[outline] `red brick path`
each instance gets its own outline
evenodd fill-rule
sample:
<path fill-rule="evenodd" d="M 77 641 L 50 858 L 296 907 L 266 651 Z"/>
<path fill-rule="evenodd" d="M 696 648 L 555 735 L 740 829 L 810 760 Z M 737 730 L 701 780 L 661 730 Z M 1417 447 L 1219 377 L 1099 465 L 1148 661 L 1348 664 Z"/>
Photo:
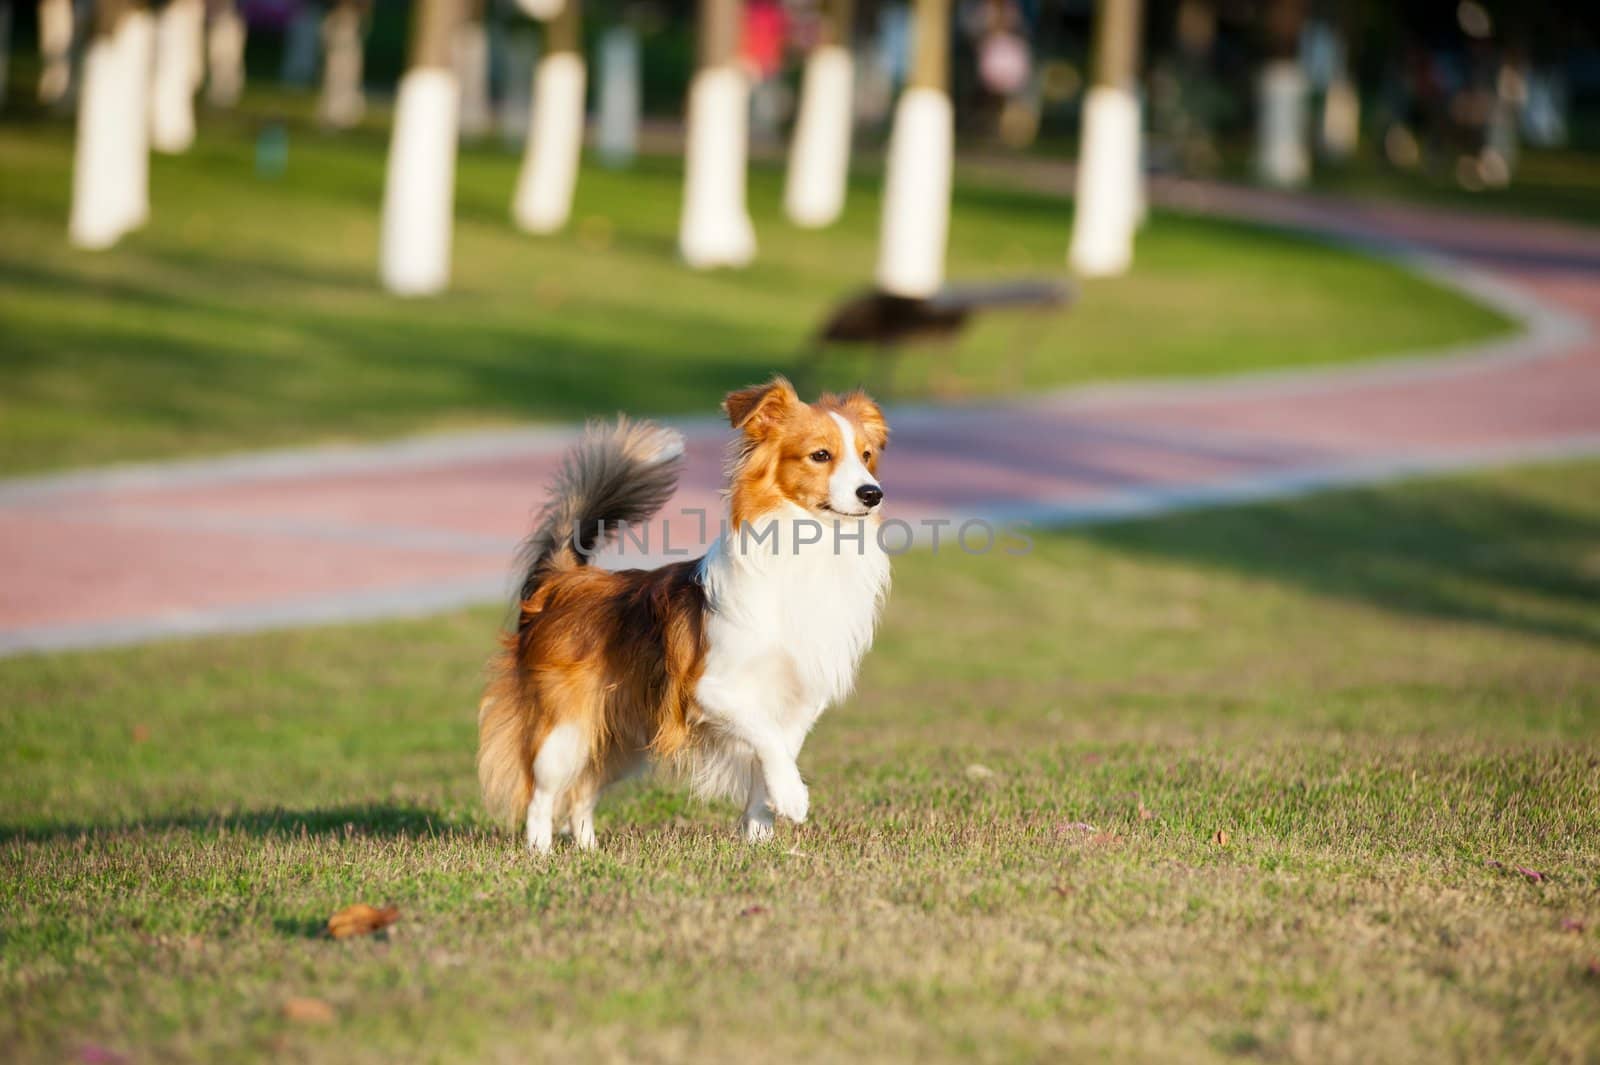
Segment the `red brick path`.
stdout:
<path fill-rule="evenodd" d="M 1204 502 L 1265 497 L 1318 486 L 1532 457 L 1600 453 L 1600 238 L 1576 228 L 1186 184 L 1160 184 L 1154 194 L 1169 205 L 1309 229 L 1394 253 L 1425 253 L 1418 265 L 1516 312 L 1529 324 L 1521 338 L 1439 358 L 1237 379 L 1074 390 L 1003 407 L 896 412 L 895 440 L 883 470 L 892 515 L 906 519 L 958 515 L 1065 521 L 1154 512 Z M 429 611 L 504 595 L 511 554 L 567 432 L 529 431 L 0 482 L 0 653 L 124 643 L 164 636 Z M 669 516 L 672 548 L 698 546 L 699 522 L 678 507 L 716 509 L 723 429 L 708 420 L 689 424 L 690 472 Z M 1039 182 L 1058 183 L 1060 172 L 1041 170 Z M 656 528 L 651 552 L 664 548 Z"/>

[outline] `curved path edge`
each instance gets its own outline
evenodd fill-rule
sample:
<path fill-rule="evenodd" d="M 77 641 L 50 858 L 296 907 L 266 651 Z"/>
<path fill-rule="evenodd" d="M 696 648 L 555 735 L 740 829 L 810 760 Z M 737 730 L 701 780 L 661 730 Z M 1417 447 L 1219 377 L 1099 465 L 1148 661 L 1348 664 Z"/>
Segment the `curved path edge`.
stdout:
<path fill-rule="evenodd" d="M 1315 368 L 1082 386 L 979 407 L 897 407 L 890 483 L 897 514 L 924 544 L 943 523 L 974 519 L 1059 525 L 1152 516 L 1184 508 L 1274 499 L 1328 488 L 1509 463 L 1600 455 L 1600 243 L 1578 228 L 1176 181 L 1155 181 L 1151 198 L 1166 206 L 1286 228 L 1390 259 L 1502 312 L 1520 324 L 1517 334 L 1448 350 Z M 163 638 L 420 615 L 506 598 L 510 558 L 535 496 L 576 427 L 506 429 L 88 470 L 0 481 L 0 570 L 9 590 L 0 604 L 0 655 L 126 645 Z M 724 425 L 710 417 L 672 420 L 689 439 L 689 467 L 674 512 L 645 532 L 650 541 L 616 564 L 648 564 L 696 550 L 715 531 Z M 1071 188 L 1059 166 L 1011 171 L 1022 184 Z"/>

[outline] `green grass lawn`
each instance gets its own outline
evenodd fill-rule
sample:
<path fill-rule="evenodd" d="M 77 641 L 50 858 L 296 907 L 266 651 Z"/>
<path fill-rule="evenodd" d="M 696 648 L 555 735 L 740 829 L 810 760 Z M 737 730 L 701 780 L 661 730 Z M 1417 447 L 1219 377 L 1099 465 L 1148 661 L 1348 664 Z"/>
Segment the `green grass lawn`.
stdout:
<path fill-rule="evenodd" d="M 760 850 L 732 839 L 733 808 L 698 804 L 662 783 L 631 784 L 601 807 L 601 851 L 532 861 L 478 811 L 472 762 L 475 692 L 499 612 L 0 662 L 0 1043 L 13 1060 L 460 1060 L 786 1060 L 846 1057 L 916 1060 L 1594 1060 L 1600 1041 L 1600 462 L 1425 482 L 1042 536 L 1028 558 L 911 555 L 899 560 L 888 620 L 853 701 L 823 719 L 801 762 L 812 784 L 814 821 Z M 335 943 L 313 934 L 332 911 L 358 900 L 399 906 L 393 937 Z M 332 1020 L 308 1024 L 283 1015 L 293 996 L 327 1002 Z"/>
<path fill-rule="evenodd" d="M 0 473 L 596 413 L 712 412 L 724 391 L 791 366 L 828 307 L 871 277 L 876 247 L 877 183 L 864 179 L 853 188 L 846 219 L 824 234 L 791 229 L 780 216 L 781 173 L 769 165 L 754 168 L 750 195 L 762 253 L 752 270 L 695 275 L 677 264 L 674 244 L 681 175 L 676 160 L 651 160 L 628 172 L 585 169 L 570 231 L 541 240 L 516 233 L 507 219 L 518 159 L 494 146 L 468 150 L 460 160 L 453 290 L 441 299 L 402 302 L 377 290 L 375 262 L 385 140 L 375 127 L 336 139 L 291 122 L 288 171 L 276 180 L 255 175 L 255 131 L 267 103 L 233 118 L 208 117 L 189 156 L 152 159 L 152 223 L 110 253 L 74 252 L 65 242 L 71 155 L 70 128 L 37 116 L 0 123 L 0 457 Z M 1499 316 L 1388 265 L 1265 230 L 1158 214 L 1140 239 L 1137 269 L 1128 279 L 1087 285 L 1077 308 L 1048 320 L 1006 316 L 980 323 L 957 352 L 965 389 L 978 393 L 1011 386 L 1022 354 L 1026 387 L 1155 375 L 1204 374 L 1375 357 L 1480 338 L 1508 328 Z M 965 186 L 956 193 L 949 272 L 956 280 L 1061 274 L 1072 219 L 1068 200 Z M 872 368 L 846 358 L 834 370 L 838 383 L 852 383 Z M 903 386 L 918 391 L 930 367 L 913 359 Z"/>

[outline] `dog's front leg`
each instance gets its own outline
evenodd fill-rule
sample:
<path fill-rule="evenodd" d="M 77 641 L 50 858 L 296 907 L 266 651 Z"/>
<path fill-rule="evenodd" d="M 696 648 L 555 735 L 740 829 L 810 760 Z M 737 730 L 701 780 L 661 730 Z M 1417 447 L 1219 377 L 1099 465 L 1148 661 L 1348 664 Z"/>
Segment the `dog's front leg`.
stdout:
<path fill-rule="evenodd" d="M 743 737 L 756 752 L 758 774 L 764 787 L 766 802 L 774 813 L 797 823 L 803 823 L 808 816 L 809 796 L 794 757 L 789 751 L 780 733 L 773 730 L 759 737 L 759 742 L 752 736 Z"/>
<path fill-rule="evenodd" d="M 772 840 L 774 833 L 774 822 L 763 774 L 758 762 L 752 759 L 747 799 L 741 824 L 744 836 L 748 842 L 754 843 Z"/>
<path fill-rule="evenodd" d="M 732 739 L 747 745 L 755 754 L 755 767 L 752 777 L 759 777 L 766 804 L 778 815 L 798 823 L 804 822 L 808 814 L 809 796 L 797 766 L 795 755 L 762 696 L 762 685 L 725 684 L 708 677 L 702 679 L 697 694 L 701 708 L 717 727 Z M 753 781 L 749 797 L 751 805 L 757 803 L 756 785 Z"/>

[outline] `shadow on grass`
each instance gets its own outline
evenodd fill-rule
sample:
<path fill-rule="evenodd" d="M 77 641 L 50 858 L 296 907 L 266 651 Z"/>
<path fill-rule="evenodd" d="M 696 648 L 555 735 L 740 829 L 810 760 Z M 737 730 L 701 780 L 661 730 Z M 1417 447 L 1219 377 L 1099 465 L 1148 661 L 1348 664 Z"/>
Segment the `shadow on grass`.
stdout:
<path fill-rule="evenodd" d="M 1380 489 L 1334 493 L 1284 504 L 1193 513 L 1171 521 L 1122 524 L 1077 532 L 1078 536 L 1115 548 L 1297 586 L 1318 594 L 1366 603 L 1388 610 L 1600 646 L 1600 574 L 1592 563 L 1600 544 L 1600 515 L 1591 507 L 1556 505 L 1513 484 L 1487 479 L 1480 481 L 1421 482 Z M 1572 500 L 1584 499 L 1593 478 L 1574 470 L 1569 491 Z M 1564 476 L 1557 468 L 1535 476 L 1555 480 Z"/>
<path fill-rule="evenodd" d="M 15 842 L 42 842 L 76 838 L 150 834 L 183 831 L 204 835 L 243 835 L 261 838 L 377 838 L 381 839 L 459 837 L 478 834 L 481 829 L 432 809 L 395 803 L 368 803 L 299 810 L 276 808 L 235 813 L 195 812 L 123 821 L 46 823 L 16 825 L 0 824 L 0 844 Z"/>

